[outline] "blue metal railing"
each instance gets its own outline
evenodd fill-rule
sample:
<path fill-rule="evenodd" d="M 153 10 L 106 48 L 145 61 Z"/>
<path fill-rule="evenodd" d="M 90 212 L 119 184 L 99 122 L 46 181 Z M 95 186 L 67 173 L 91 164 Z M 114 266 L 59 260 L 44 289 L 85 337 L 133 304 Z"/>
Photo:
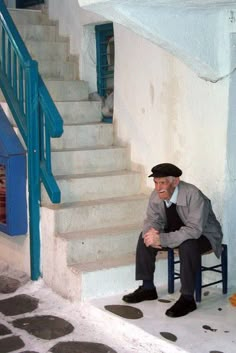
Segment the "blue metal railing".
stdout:
<path fill-rule="evenodd" d="M 60 137 L 63 132 L 63 121 L 41 77 L 38 72 L 38 63 L 32 59 L 5 5 L 3 0 L 0 1 L 0 86 L 5 98 L 27 147 L 28 163 L 29 220 L 31 264 L 31 278 L 36 281 L 40 275 L 40 234 L 39 229 L 40 211 L 40 182 L 42 181 L 52 202 L 55 203 L 60 203 L 60 191 L 52 174 L 51 167 L 51 156 L 50 139 L 53 137 Z"/>

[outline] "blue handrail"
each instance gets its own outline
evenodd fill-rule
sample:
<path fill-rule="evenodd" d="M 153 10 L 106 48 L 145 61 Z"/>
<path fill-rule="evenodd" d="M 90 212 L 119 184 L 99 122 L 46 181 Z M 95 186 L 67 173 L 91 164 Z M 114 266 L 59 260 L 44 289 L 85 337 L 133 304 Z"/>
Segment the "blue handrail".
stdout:
<path fill-rule="evenodd" d="M 40 120 L 41 140 L 40 167 L 41 179 L 50 198 L 54 203 L 60 203 L 60 191 L 53 176 L 51 172 L 51 154 L 50 137 L 60 137 L 63 132 L 63 124 L 62 120 L 54 103 L 40 75 L 38 77 L 39 100 L 39 104 L 40 108 L 39 110 L 40 116 L 39 115 Z"/>
<path fill-rule="evenodd" d="M 60 203 L 60 190 L 51 171 L 51 152 L 50 139 L 53 137 L 60 137 L 63 132 L 63 121 L 41 77 L 38 72 L 38 63 L 32 59 L 8 11 L 3 0 L 0 0 L 0 31 L 1 35 L 0 44 L 1 51 L 0 60 L 0 86 L 5 98 L 27 147 L 28 163 L 28 181 L 29 203 L 29 222 L 30 242 L 31 264 L 31 278 L 36 281 L 40 275 L 40 237 L 39 226 L 40 214 L 39 210 L 40 204 L 40 182 L 42 181 L 52 202 L 55 203 Z"/>

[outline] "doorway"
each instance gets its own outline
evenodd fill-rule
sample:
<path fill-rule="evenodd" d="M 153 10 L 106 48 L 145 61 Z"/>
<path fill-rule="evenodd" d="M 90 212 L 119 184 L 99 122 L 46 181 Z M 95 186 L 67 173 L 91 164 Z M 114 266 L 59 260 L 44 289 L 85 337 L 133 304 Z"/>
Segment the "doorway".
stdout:
<path fill-rule="evenodd" d="M 114 40 L 113 23 L 108 23 L 104 24 L 95 26 L 96 42 L 96 50 L 97 82 L 97 91 L 99 95 L 103 101 L 103 107 L 102 111 L 103 117 L 103 121 L 108 122 L 112 122 L 113 108 L 113 102 L 114 80 L 114 71 L 115 49 Z"/>
<path fill-rule="evenodd" d="M 44 0 L 16 0 L 16 8 L 26 8 L 32 6 L 43 4 L 44 4 Z"/>

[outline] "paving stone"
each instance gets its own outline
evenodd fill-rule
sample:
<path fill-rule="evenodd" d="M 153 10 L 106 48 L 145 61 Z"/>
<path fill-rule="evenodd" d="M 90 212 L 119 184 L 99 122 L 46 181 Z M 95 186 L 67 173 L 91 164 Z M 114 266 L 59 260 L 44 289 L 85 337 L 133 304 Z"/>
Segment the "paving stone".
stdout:
<path fill-rule="evenodd" d="M 49 350 L 49 352 L 56 353 L 117 353 L 117 352 L 108 346 L 105 345 L 100 343 L 86 342 L 78 342 L 74 341 L 72 342 L 64 342 L 58 343 Z"/>
<path fill-rule="evenodd" d="M 13 321 L 13 326 L 25 330 L 32 335 L 42 339 L 48 340 L 53 339 L 64 336 L 72 332 L 74 328 L 70 323 L 63 319 L 54 316 L 48 315 L 42 316 L 37 316 L 19 319 Z"/>
<path fill-rule="evenodd" d="M 24 342 L 19 338 L 21 337 L 16 336 L 13 336 L 1 339 L 0 340 L 0 352 L 3 353 L 13 352 L 14 351 L 22 348 L 25 346 Z"/>
<path fill-rule="evenodd" d="M 202 328 L 206 330 L 213 331 L 211 332 L 215 332 L 218 330 L 216 329 L 211 328 L 209 325 L 203 325 Z"/>
<path fill-rule="evenodd" d="M 0 324 L 0 336 L 2 336 L 10 334 L 12 331 L 5 326 L 6 325 Z"/>
<path fill-rule="evenodd" d="M 3 276 L 0 276 L 0 293 L 6 294 L 8 293 L 12 293 L 14 292 L 20 287 L 21 283 L 19 280 L 9 277 L 5 276 L 1 275 Z"/>
<path fill-rule="evenodd" d="M 127 319 L 139 319 L 143 317 L 143 314 L 141 310 L 137 308 L 131 306 L 125 305 L 107 305 L 106 304 L 105 309 L 117 315 Z"/>
<path fill-rule="evenodd" d="M 161 335 L 168 340 L 173 341 L 171 342 L 175 342 L 177 341 L 177 337 L 173 334 L 168 332 L 160 332 Z"/>
<path fill-rule="evenodd" d="M 172 300 L 162 299 L 158 299 L 159 302 L 166 303 L 170 303 L 171 301 Z"/>
<path fill-rule="evenodd" d="M 30 296 L 22 294 L 23 295 L 19 295 L 6 299 L 0 301 L 0 312 L 7 316 L 12 316 L 26 313 L 31 312 L 37 308 L 39 300 Z"/>

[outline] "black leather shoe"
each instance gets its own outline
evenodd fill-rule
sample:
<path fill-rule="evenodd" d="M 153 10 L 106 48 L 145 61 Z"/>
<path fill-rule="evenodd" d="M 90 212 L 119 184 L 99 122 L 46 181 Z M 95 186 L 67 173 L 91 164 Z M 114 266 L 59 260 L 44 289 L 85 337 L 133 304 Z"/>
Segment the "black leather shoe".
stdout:
<path fill-rule="evenodd" d="M 131 293 L 127 295 L 123 296 L 122 300 L 128 303 L 137 303 L 148 300 L 154 300 L 158 298 L 157 292 L 155 287 L 152 289 L 144 289 L 143 286 L 139 286 L 139 288 L 132 293 Z"/>
<path fill-rule="evenodd" d="M 180 317 L 184 316 L 193 311 L 197 309 L 196 303 L 195 303 L 194 299 L 190 300 L 185 299 L 182 295 L 177 302 L 170 308 L 166 311 L 166 315 L 173 318 Z"/>

